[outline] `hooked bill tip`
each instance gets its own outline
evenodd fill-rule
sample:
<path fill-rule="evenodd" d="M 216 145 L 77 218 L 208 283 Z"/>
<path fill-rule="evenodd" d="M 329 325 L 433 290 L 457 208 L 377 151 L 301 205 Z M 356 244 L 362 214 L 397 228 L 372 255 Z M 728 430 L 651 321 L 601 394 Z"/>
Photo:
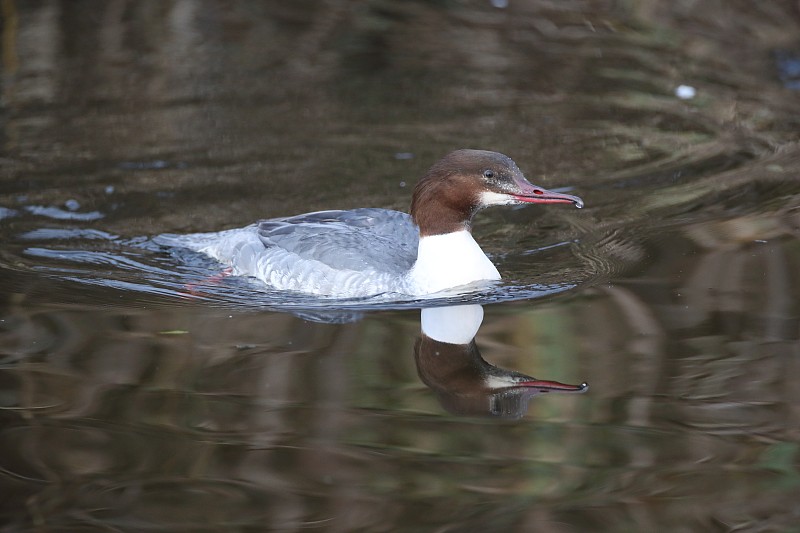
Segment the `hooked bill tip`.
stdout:
<path fill-rule="evenodd" d="M 578 198 L 575 202 L 575 207 L 579 209 L 581 209 L 584 207 L 584 203 L 582 199 Z"/>

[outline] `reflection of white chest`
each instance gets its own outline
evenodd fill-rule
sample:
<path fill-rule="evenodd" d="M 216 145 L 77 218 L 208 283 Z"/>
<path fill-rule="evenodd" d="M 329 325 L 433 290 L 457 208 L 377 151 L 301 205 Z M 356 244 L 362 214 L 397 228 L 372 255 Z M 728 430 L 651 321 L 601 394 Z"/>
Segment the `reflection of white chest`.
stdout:
<path fill-rule="evenodd" d="M 428 294 L 482 280 L 499 280 L 500 275 L 496 268 L 486 256 L 467 230 L 447 234 L 422 237 L 419 241 L 417 260 L 408 275 L 408 283 L 415 294 Z"/>
<path fill-rule="evenodd" d="M 484 317 L 482 305 L 463 305 L 455 306 L 424 308 L 421 311 L 421 328 L 423 333 L 430 338 L 443 343 L 456 344 L 468 344 L 475 337 Z"/>

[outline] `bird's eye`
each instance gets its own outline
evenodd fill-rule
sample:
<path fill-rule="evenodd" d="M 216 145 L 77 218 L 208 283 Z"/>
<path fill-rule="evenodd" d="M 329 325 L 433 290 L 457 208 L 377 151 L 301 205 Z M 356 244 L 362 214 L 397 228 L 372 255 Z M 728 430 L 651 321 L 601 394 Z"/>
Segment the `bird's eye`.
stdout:
<path fill-rule="evenodd" d="M 490 170 L 485 170 L 483 174 L 485 178 L 490 179 L 494 178 L 495 174 L 494 171 Z"/>

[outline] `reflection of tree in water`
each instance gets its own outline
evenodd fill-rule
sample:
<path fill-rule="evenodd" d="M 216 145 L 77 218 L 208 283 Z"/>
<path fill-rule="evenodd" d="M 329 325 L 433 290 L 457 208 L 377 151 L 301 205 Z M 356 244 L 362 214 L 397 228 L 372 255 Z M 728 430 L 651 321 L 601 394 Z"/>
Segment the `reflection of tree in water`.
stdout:
<path fill-rule="evenodd" d="M 748 523 L 760 507 L 771 504 L 782 510 L 769 518 L 777 529 L 788 522 L 786 495 L 742 496 L 723 465 L 740 469 L 747 478 L 760 479 L 762 466 L 783 470 L 786 483 L 797 483 L 797 468 L 788 466 L 796 460 L 796 434 L 799 398 L 793 391 L 800 367 L 796 364 L 799 322 L 796 308 L 800 262 L 797 233 L 800 216 L 795 208 L 775 213 L 757 213 L 697 223 L 642 243 L 650 261 L 634 275 L 597 288 L 595 297 L 572 307 L 575 331 L 582 331 L 603 356 L 590 358 L 593 397 L 604 396 L 595 407 L 618 425 L 617 451 L 624 454 L 623 464 L 632 465 L 648 480 L 630 485 L 623 493 L 634 494 L 653 486 L 668 486 L 668 479 L 683 478 L 689 483 L 680 490 L 694 502 L 683 510 L 700 521 L 709 515 L 709 504 L 714 514 L 735 522 Z M 625 442 L 621 435 L 636 428 L 656 428 L 673 434 L 668 447 L 646 437 Z M 654 521 L 676 520 L 665 507 Z M 753 459 L 730 456 L 734 449 L 751 454 Z M 682 459 L 665 467 L 663 458 L 677 455 Z M 711 490 L 721 498 L 711 502 L 704 496 Z"/>

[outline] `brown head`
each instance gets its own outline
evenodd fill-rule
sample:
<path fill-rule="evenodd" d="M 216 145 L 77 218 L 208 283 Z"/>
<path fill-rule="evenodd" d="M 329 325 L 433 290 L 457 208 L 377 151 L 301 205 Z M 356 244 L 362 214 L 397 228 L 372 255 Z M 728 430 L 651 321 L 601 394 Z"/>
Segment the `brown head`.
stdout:
<path fill-rule="evenodd" d="M 549 191 L 529 183 L 512 159 L 497 152 L 463 149 L 450 153 L 433 165 L 417 184 L 413 194 L 410 212 L 415 223 L 420 228 L 420 236 L 438 235 L 463 230 L 470 230 L 472 217 L 479 209 L 493 205 L 511 205 L 527 203 L 570 203 L 583 208 L 583 201 L 578 197 Z"/>

